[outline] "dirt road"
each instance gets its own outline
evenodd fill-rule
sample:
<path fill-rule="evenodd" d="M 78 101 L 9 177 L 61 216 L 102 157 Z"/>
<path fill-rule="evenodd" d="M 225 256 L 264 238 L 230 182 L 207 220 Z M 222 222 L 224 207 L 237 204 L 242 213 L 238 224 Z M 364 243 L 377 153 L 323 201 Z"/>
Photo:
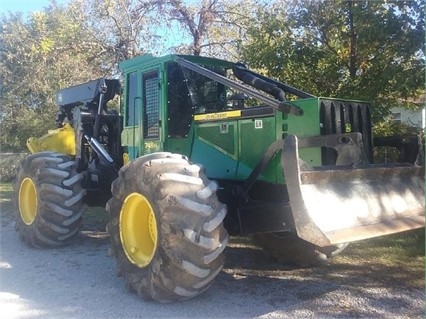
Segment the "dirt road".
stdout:
<path fill-rule="evenodd" d="M 208 291 L 192 300 L 173 304 L 162 304 L 141 301 L 134 295 L 126 292 L 123 280 L 115 276 L 115 261 L 107 255 L 108 239 L 103 232 L 83 231 L 71 245 L 63 248 L 42 250 L 29 248 L 22 244 L 14 230 L 13 222 L 2 222 L 1 230 L 0 273 L 0 317 L 6 319 L 37 318 L 68 318 L 112 319 L 125 318 L 298 318 L 424 318 L 424 288 L 410 284 L 404 274 L 404 267 L 389 269 L 382 265 L 364 263 L 352 265 L 340 262 L 314 269 L 291 269 L 267 261 L 261 252 L 246 241 L 233 239 L 226 251 L 227 264 Z"/>

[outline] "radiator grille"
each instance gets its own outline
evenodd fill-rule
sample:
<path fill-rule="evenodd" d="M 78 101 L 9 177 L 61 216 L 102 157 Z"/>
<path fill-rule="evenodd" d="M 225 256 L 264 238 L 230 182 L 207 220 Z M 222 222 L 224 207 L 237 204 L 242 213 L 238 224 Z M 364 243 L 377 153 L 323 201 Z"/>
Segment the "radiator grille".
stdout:
<path fill-rule="evenodd" d="M 144 92 L 143 90 L 144 112 L 143 122 L 144 134 L 144 138 L 158 138 L 160 129 L 159 120 L 159 91 L 158 76 L 157 72 L 145 75 L 144 74 L 143 82 Z"/>
<path fill-rule="evenodd" d="M 365 103 L 350 101 L 328 100 L 320 100 L 320 129 L 321 135 L 337 134 L 357 132 L 361 133 L 363 137 L 364 152 L 368 160 L 372 162 L 373 155 L 372 146 L 372 132 L 370 108 L 369 104 Z M 323 148 L 322 153 L 322 160 L 324 165 L 332 165 L 336 162 L 337 155 L 334 149 L 327 148 Z"/>

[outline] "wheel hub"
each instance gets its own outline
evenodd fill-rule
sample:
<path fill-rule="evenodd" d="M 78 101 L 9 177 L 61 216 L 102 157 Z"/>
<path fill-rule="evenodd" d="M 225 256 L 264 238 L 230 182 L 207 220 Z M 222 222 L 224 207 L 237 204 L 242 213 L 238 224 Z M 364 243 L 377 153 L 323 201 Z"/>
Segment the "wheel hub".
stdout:
<path fill-rule="evenodd" d="M 120 214 L 119 227 L 120 237 L 123 249 L 128 259 L 134 264 L 142 268 L 147 266 L 151 261 L 154 256 L 156 250 L 158 233 L 155 215 L 151 205 L 145 196 L 138 193 L 132 193 L 126 197 L 122 206 Z"/>
<path fill-rule="evenodd" d="M 34 222 L 37 214 L 37 204 L 38 206 L 36 186 L 33 181 L 29 178 L 25 178 L 20 185 L 18 202 L 19 204 L 19 209 L 20 215 L 22 219 L 25 224 L 30 225 Z"/>

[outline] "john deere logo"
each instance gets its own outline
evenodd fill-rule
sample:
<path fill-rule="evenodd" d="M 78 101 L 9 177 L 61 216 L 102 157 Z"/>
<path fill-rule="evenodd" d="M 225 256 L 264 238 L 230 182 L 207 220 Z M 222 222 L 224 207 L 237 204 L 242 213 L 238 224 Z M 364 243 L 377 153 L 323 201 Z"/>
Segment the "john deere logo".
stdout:
<path fill-rule="evenodd" d="M 345 131 L 346 133 L 350 133 L 352 130 L 351 124 L 350 123 L 346 123 L 345 126 Z"/>
<path fill-rule="evenodd" d="M 227 119 L 227 118 L 240 117 L 241 115 L 241 110 L 237 110 L 235 111 L 231 111 L 215 113 L 203 114 L 197 114 L 194 116 L 194 120 L 197 121 L 213 121 Z"/>

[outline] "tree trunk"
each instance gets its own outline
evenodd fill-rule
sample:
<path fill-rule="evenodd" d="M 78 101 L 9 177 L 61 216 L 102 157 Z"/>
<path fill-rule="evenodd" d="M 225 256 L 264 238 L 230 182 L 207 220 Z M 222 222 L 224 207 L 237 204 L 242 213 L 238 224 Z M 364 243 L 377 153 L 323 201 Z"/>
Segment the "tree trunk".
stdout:
<path fill-rule="evenodd" d="M 348 1 L 348 14 L 350 38 L 349 41 L 350 58 L 349 65 L 350 77 L 353 78 L 356 76 L 357 67 L 356 64 L 356 36 L 354 24 L 353 19 L 353 1 L 349 0 L 351 1 Z"/>

